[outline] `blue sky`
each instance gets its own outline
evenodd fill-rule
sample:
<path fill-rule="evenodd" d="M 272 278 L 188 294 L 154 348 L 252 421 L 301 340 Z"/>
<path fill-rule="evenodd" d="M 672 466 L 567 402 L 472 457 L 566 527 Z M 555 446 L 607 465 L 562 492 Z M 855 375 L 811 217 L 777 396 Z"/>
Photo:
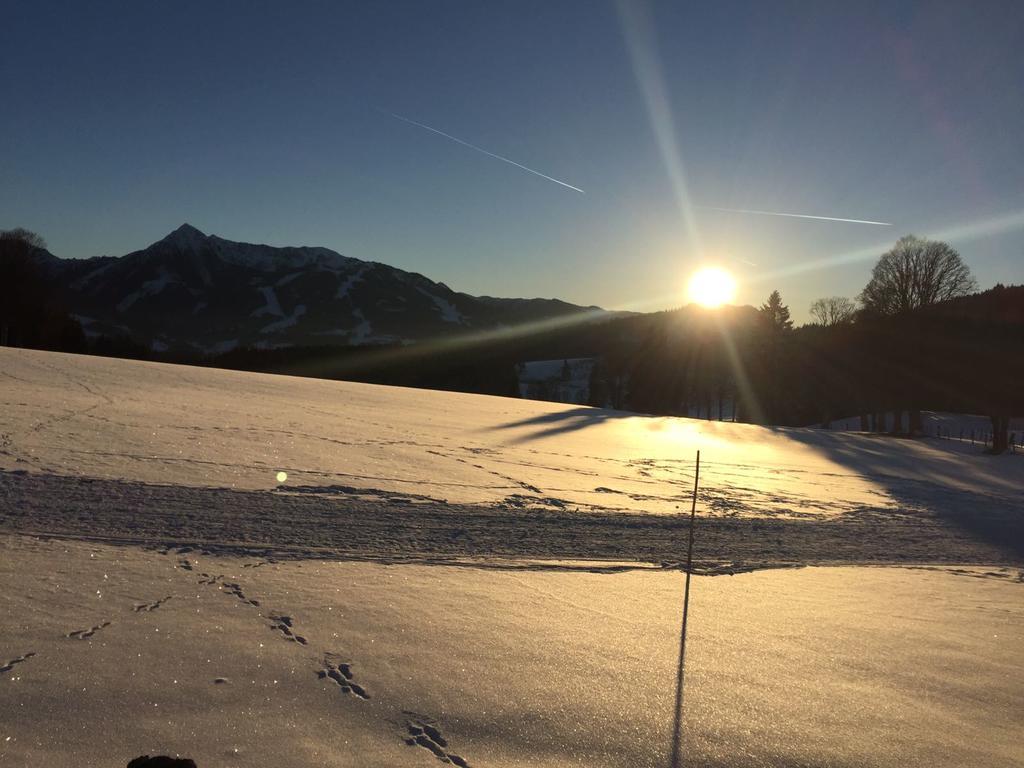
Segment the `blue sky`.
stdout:
<path fill-rule="evenodd" d="M 868 279 L 872 258 L 905 233 L 948 238 L 972 267 L 982 287 L 1024 279 L 1024 7 L 1019 2 L 794 3 L 410 2 L 3 3 L 0 30 L 0 82 L 6 106 L 0 125 L 0 227 L 24 226 L 41 233 L 60 256 L 119 255 L 147 245 L 185 221 L 229 239 L 284 245 L 325 245 L 348 255 L 414 270 L 473 294 L 556 297 L 615 308 L 658 309 L 681 304 L 686 276 L 701 263 L 720 263 L 737 274 L 741 302 L 758 303 L 777 287 L 800 320 L 818 295 L 855 295 Z M 580 194 L 390 116 L 401 114 L 586 190 Z M 724 213 L 701 205 L 892 221 L 884 227 Z M 683 181 L 688 209 L 672 176 Z"/>

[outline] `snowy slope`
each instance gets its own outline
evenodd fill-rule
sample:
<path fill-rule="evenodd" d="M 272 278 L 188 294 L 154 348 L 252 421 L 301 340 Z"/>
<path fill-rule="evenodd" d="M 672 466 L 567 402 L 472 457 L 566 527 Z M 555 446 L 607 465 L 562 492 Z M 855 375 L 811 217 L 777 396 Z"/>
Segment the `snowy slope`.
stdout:
<path fill-rule="evenodd" d="M 142 752 L 186 753 L 203 766 L 430 766 L 446 760 L 472 766 L 664 766 L 671 741 L 682 575 L 669 564 L 679 559 L 695 449 L 703 451 L 696 559 L 706 572 L 759 571 L 694 579 L 682 740 L 685 766 L 1017 766 L 1024 705 L 1021 456 L 988 457 L 958 442 L 892 440 L 843 432 L 788 430 L 635 415 L 555 404 L 0 349 L 0 616 L 0 762 L 13 765 L 121 765 Z M 801 563 L 846 563 L 846 567 L 772 568 Z M 914 567 L 849 567 L 871 561 Z"/>
<path fill-rule="evenodd" d="M 322 561 L 272 562 L 260 557 L 235 557 L 0 536 L 0 616 L 0 665 L 24 657 L 0 678 L 0 761 L 11 766 L 120 766 L 139 754 L 185 754 L 202 766 L 301 768 L 355 766 L 429 768 L 440 764 L 429 745 L 407 744 L 413 729 L 429 724 L 445 742 L 442 751 L 475 768 L 522 766 L 612 768 L 669 765 L 682 577 L 676 572 L 640 571 L 610 574 L 547 570 L 505 570 Z M 1008 570 L 839 568 L 757 572 L 729 578 L 696 577 L 693 588 L 682 741 L 684 765 L 738 768 L 773 766 L 1019 766 L 1024 677 L 1018 654 L 1024 639 L 1024 588 Z M 342 667 L 363 695 L 322 674 Z M 289 640 L 281 615 L 304 642 Z"/>
<path fill-rule="evenodd" d="M 8 435 L 0 467 L 148 482 L 258 490 L 274 489 L 277 470 L 290 474 L 285 490 L 343 485 L 419 494 L 455 503 L 506 503 L 511 497 L 573 508 L 671 514 L 688 498 L 696 449 L 703 450 L 702 483 L 711 516 L 833 517 L 870 509 L 971 508 L 977 497 L 996 498 L 1019 510 L 1024 477 L 1024 456 L 983 456 L 980 447 L 943 440 L 904 441 L 847 432 L 777 428 L 666 417 L 643 417 L 624 412 L 510 399 L 6 349 L 0 349 L 2 431 Z"/>
<path fill-rule="evenodd" d="M 975 443 L 982 443 L 987 435 L 991 434 L 992 424 L 988 416 L 928 411 L 922 411 L 921 416 L 922 434 L 929 436 L 960 441 L 971 441 L 973 433 Z M 831 421 L 828 427 L 833 430 L 852 431 L 861 431 L 860 416 Z M 1024 436 L 1024 418 L 1010 419 L 1009 429 L 1016 437 L 1015 444 L 1019 446 Z M 890 430 L 895 426 L 895 413 L 885 412 L 885 429 Z M 908 415 L 904 411 L 901 415 L 902 428 L 905 432 L 909 428 Z"/>

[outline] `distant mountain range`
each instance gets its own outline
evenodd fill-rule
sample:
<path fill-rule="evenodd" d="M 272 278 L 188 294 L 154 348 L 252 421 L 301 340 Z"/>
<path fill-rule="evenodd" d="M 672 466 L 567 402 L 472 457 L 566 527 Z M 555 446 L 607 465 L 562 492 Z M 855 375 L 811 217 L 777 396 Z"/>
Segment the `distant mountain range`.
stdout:
<path fill-rule="evenodd" d="M 443 283 L 380 263 L 361 261 L 321 247 L 275 247 L 237 242 L 207 235 L 186 223 L 149 247 L 120 257 L 62 260 L 43 250 L 38 257 L 50 277 L 61 285 L 68 307 L 89 336 L 128 336 L 160 352 L 219 354 L 241 347 L 271 349 L 295 346 L 342 344 L 413 343 L 429 338 L 501 328 L 584 313 L 607 316 L 600 308 L 578 306 L 554 299 L 502 299 L 455 292 Z"/>

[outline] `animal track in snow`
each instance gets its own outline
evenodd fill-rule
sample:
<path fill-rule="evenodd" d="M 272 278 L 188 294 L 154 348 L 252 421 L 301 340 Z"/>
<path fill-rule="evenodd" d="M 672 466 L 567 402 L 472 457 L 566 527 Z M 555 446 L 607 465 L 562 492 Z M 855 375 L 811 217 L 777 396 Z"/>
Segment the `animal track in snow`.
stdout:
<path fill-rule="evenodd" d="M 36 655 L 35 652 L 27 652 L 21 656 L 6 662 L 0 669 L 0 673 L 5 673 L 12 670 L 12 668 L 16 665 L 24 662 L 30 658 Z"/>
<path fill-rule="evenodd" d="M 412 712 L 406 711 L 402 713 L 410 716 L 406 723 L 406 729 L 407 733 L 404 740 L 408 746 L 419 746 L 429 751 L 442 762 L 456 765 L 460 768 L 469 768 L 468 762 L 460 756 L 448 751 L 448 742 L 437 727 L 430 719 Z"/>
<path fill-rule="evenodd" d="M 226 582 L 223 575 L 214 575 L 201 571 L 198 583 L 202 585 L 211 585 L 219 583 L 222 591 L 235 597 L 243 602 L 256 607 L 260 607 L 260 602 L 255 599 L 250 599 L 244 592 L 240 584 L 236 582 Z"/>
<path fill-rule="evenodd" d="M 521 488 L 522 489 L 539 495 L 543 493 L 541 489 L 530 483 L 488 468 L 472 463 L 461 457 L 455 456 L 436 450 L 427 449 L 426 453 L 432 454 L 480 469 L 491 475 Z"/>
<path fill-rule="evenodd" d="M 343 693 L 354 695 L 365 700 L 371 697 L 364 688 L 354 681 L 351 663 L 332 661 L 334 655 L 326 654 L 324 660 L 324 668 L 318 671 L 318 679 L 331 679 L 340 687 Z"/>
<path fill-rule="evenodd" d="M 259 601 L 254 599 L 249 599 L 244 593 L 239 583 L 231 582 L 224 582 L 221 587 L 223 591 L 233 595 L 241 601 L 257 607 L 260 605 Z"/>
<path fill-rule="evenodd" d="M 76 630 L 68 633 L 66 637 L 73 639 L 87 639 L 94 635 L 98 631 L 108 626 L 113 622 L 110 621 L 105 621 L 100 624 L 87 629 Z"/>
<path fill-rule="evenodd" d="M 137 604 L 131 609 L 135 612 L 150 612 L 158 608 L 172 598 L 172 596 L 167 596 L 163 598 L 150 603 Z"/>
<path fill-rule="evenodd" d="M 307 640 L 303 637 L 294 633 L 293 628 L 293 621 L 291 617 L 283 615 L 272 614 L 269 618 L 272 620 L 271 628 L 282 633 L 286 640 L 298 643 L 302 645 L 307 645 Z"/>

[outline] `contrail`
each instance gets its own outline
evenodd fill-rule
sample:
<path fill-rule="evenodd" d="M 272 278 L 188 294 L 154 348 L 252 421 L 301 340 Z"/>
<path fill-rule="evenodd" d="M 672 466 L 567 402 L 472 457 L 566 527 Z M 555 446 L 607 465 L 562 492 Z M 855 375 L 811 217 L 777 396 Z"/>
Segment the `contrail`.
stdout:
<path fill-rule="evenodd" d="M 792 213 L 775 212 L 745 209 L 741 209 L 707 206 L 695 206 L 699 209 L 750 214 L 808 219 L 841 222 L 882 226 L 892 226 L 891 223 L 876 221 L 813 215 Z"/>
<path fill-rule="evenodd" d="M 395 113 L 385 111 L 385 113 L 399 120 L 426 130 L 491 157 L 512 165 L 540 177 L 582 194 L 586 194 L 584 190 L 568 183 L 540 172 L 507 158 L 494 153 L 430 126 Z"/>

